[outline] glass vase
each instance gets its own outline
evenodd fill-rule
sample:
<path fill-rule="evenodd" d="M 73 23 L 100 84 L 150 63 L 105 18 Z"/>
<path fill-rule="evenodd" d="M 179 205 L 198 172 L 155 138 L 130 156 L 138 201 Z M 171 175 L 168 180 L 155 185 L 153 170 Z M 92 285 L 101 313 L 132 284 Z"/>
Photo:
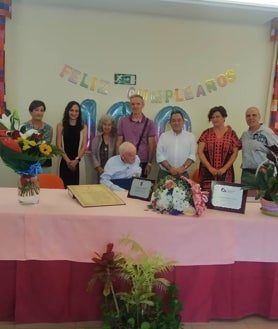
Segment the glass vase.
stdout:
<path fill-rule="evenodd" d="M 31 204 L 35 204 L 39 203 L 40 193 L 40 187 L 39 183 L 38 178 L 37 176 L 27 175 L 22 174 L 19 178 L 18 183 L 18 200 L 20 204 L 24 204 L 26 205 Z"/>

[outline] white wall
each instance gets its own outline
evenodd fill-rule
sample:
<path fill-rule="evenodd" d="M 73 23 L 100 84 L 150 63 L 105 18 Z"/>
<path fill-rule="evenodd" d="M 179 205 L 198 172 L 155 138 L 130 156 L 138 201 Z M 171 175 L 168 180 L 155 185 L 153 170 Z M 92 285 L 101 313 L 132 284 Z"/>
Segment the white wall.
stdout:
<path fill-rule="evenodd" d="M 13 0 L 12 11 L 12 19 L 7 21 L 6 28 L 6 99 L 8 109 L 19 109 L 22 122 L 29 119 L 28 106 L 33 99 L 40 99 L 46 102 L 47 110 L 44 119 L 54 127 L 61 118 L 67 102 L 74 99 L 80 102 L 86 99 L 94 99 L 97 104 L 97 117 L 106 112 L 114 103 L 127 100 L 127 91 L 129 86 L 114 85 L 114 73 L 129 73 L 137 75 L 137 87 L 150 90 L 173 90 L 178 87 L 181 93 L 187 87 L 192 86 L 194 93 L 199 84 L 205 87 L 205 80 L 214 79 L 231 68 L 235 71 L 237 78 L 235 82 L 229 83 L 224 87 L 218 87 L 217 91 L 189 100 L 177 102 L 173 97 L 169 103 L 152 103 L 150 98 L 146 100 L 145 114 L 153 119 L 160 109 L 168 105 L 181 106 L 191 118 L 193 132 L 197 138 L 204 129 L 208 127 L 207 114 L 210 108 L 216 105 L 223 105 L 228 111 L 227 123 L 235 129 L 239 136 L 246 127 L 244 116 L 245 109 L 251 105 L 257 105 L 264 114 L 266 108 L 273 54 L 273 44 L 270 40 L 270 23 L 262 25 L 236 24 L 226 22 L 189 20 L 102 12 L 48 5 L 47 0 L 42 4 L 20 0 Z M 68 81 L 68 76 L 61 78 L 60 73 L 66 63 L 88 75 L 87 81 L 95 77 L 99 80 L 105 80 L 109 82 L 106 95 L 99 92 L 90 90 Z M 16 177 L 12 172 L 1 163 L 1 186 L 14 186 Z M 241 155 L 236 162 L 237 180 L 239 180 Z"/>

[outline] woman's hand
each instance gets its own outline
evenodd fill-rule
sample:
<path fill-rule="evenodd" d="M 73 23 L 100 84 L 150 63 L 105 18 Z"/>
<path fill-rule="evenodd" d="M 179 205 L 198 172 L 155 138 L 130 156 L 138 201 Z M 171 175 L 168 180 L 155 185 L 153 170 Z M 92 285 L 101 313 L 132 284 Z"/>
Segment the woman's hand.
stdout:
<path fill-rule="evenodd" d="M 71 171 L 75 171 L 76 169 L 76 167 L 79 161 L 76 159 L 75 160 L 71 160 L 67 161 L 67 165 L 68 167 Z"/>
<path fill-rule="evenodd" d="M 104 168 L 100 166 L 99 166 L 96 168 L 99 175 L 100 175 L 104 172 Z"/>

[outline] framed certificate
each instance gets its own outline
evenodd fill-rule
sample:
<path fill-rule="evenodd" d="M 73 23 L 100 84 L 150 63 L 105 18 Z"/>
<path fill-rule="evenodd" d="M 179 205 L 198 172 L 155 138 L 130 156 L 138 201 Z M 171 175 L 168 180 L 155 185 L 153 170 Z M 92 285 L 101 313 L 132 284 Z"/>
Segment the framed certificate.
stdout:
<path fill-rule="evenodd" d="M 139 199 L 147 201 L 150 201 L 152 195 L 153 189 L 155 182 L 155 180 L 148 179 L 139 177 L 133 177 L 132 181 L 131 186 L 128 193 L 128 197 L 133 198 Z"/>
<path fill-rule="evenodd" d="M 125 202 L 117 195 L 113 192 L 106 186 L 102 184 L 87 184 L 85 185 L 69 185 L 67 186 L 69 194 L 74 198 L 78 200 L 82 207 L 89 207 L 106 206 L 125 205 Z"/>
<path fill-rule="evenodd" d="M 209 200 L 207 204 L 207 208 L 225 211 L 235 212 L 240 213 L 244 213 L 246 204 L 248 190 L 243 190 L 241 184 L 234 183 L 230 183 L 219 181 L 211 181 L 211 191 L 209 196 Z"/>

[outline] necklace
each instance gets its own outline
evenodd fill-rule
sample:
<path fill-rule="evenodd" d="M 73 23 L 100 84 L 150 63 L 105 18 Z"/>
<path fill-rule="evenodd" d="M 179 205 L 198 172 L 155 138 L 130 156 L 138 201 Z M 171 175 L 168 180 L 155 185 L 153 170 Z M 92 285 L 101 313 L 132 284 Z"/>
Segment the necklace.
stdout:
<path fill-rule="evenodd" d="M 36 130 L 42 129 L 43 127 L 43 122 L 37 122 L 31 121 L 31 123 L 32 127 Z"/>

